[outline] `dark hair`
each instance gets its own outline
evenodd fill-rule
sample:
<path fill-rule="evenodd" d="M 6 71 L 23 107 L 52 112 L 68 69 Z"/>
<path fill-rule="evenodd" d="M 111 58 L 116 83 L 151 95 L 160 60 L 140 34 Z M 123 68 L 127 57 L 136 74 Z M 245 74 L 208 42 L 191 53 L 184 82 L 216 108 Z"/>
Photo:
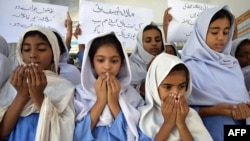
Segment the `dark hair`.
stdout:
<path fill-rule="evenodd" d="M 189 82 L 190 81 L 189 70 L 188 69 L 184 64 L 180 63 L 180 64 L 175 65 L 171 70 L 169 73 L 176 71 L 184 71 L 186 75 L 186 81 Z M 188 82 L 187 84 L 189 84 Z"/>
<path fill-rule="evenodd" d="M 61 37 L 57 32 L 53 31 L 53 32 L 56 36 L 60 50 L 60 55 L 61 55 L 66 52 L 65 46 L 63 41 Z"/>
<path fill-rule="evenodd" d="M 250 45 L 250 39 L 246 39 L 242 40 L 240 44 L 238 46 L 235 53 L 235 57 L 238 53 L 238 52 L 242 46 L 249 45 Z"/>
<path fill-rule="evenodd" d="M 162 42 L 162 50 L 164 50 L 163 38 L 161 30 L 159 29 L 157 25 L 151 24 L 148 25 L 144 27 L 146 28 L 143 29 L 143 33 L 144 32 L 148 30 L 154 29 L 158 31 L 160 34 Z"/>
<path fill-rule="evenodd" d="M 125 56 L 123 52 L 122 46 L 120 42 L 114 34 L 108 34 L 108 35 L 100 37 L 95 38 L 92 43 L 90 47 L 89 53 L 88 55 L 90 58 L 92 64 L 93 64 L 93 60 L 94 56 L 99 48 L 104 45 L 114 45 L 114 46 L 117 50 L 121 58 L 122 63 L 123 62 L 125 58 Z"/>
<path fill-rule="evenodd" d="M 32 36 L 36 36 L 37 35 L 47 42 L 48 42 L 48 43 L 51 48 L 51 45 L 48 39 L 44 34 L 39 31 L 29 31 L 24 35 L 21 47 L 21 51 L 22 50 L 23 42 L 27 37 Z"/>
<path fill-rule="evenodd" d="M 223 18 L 227 18 L 228 19 L 230 23 L 230 28 L 232 24 L 232 18 L 230 14 L 227 10 L 223 9 L 222 9 L 218 11 L 212 18 L 209 24 L 213 23 L 215 20 Z"/>

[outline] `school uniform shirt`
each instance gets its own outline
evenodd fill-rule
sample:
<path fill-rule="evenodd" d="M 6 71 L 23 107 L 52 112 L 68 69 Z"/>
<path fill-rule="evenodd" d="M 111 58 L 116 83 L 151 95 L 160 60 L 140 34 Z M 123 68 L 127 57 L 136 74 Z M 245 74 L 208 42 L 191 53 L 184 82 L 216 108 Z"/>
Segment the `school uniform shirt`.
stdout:
<path fill-rule="evenodd" d="M 194 25 L 193 31 L 191 35 L 184 46 L 181 55 L 182 59 L 190 70 L 193 82 L 193 86 L 192 93 L 188 99 L 189 104 L 195 106 L 213 106 L 222 103 L 233 104 L 237 104 L 249 101 L 249 96 L 244 83 L 244 78 L 240 67 L 238 62 L 235 58 L 230 55 L 234 25 L 234 17 L 231 12 L 227 5 L 208 9 L 202 12 L 197 19 Z M 210 21 L 213 16 L 221 9 L 228 11 L 232 19 L 230 28 L 228 34 L 228 41 L 224 48 L 221 52 L 217 52 L 211 49 L 206 43 L 206 37 Z M 238 121 L 233 119 L 232 117 L 226 116 L 216 115 L 218 116 L 201 117 L 204 123 L 214 140 L 219 141 L 224 141 L 224 124 L 230 124 L 234 125 L 237 124 L 245 124 L 241 121 Z"/>
<path fill-rule="evenodd" d="M 247 66 L 246 66 L 242 68 L 241 67 L 244 77 L 246 86 L 249 93 L 250 95 L 250 65 L 249 65 Z M 244 40 L 248 38 L 238 38 L 234 40 L 233 40 L 232 44 L 231 55 L 235 57 L 236 54 L 235 54 L 239 44 Z"/>
<path fill-rule="evenodd" d="M 55 72 L 44 70 L 47 80 L 47 85 L 44 91 L 45 96 L 41 108 L 39 112 L 32 100 L 29 100 L 23 109 L 19 118 L 15 126 L 9 136 L 6 140 L 13 141 L 69 141 L 73 139 L 74 124 L 75 116 L 73 101 L 74 87 L 72 83 L 58 76 L 57 71 L 58 64 L 59 58 L 60 53 L 56 37 L 53 32 L 46 28 L 40 27 L 30 27 L 22 34 L 19 40 L 17 47 L 17 59 L 19 64 L 23 64 L 23 60 L 21 54 L 21 46 L 25 33 L 32 31 L 38 31 L 44 34 L 48 39 L 51 45 L 53 53 L 54 60 Z M 11 104 L 17 94 L 15 89 L 9 81 L 4 86 L 0 98 L 0 119 L 2 119 L 4 114 L 8 108 Z"/>
<path fill-rule="evenodd" d="M 149 68 L 146 78 L 146 82 L 145 89 L 146 87 L 145 98 L 146 103 L 144 107 L 140 107 L 141 116 L 139 126 L 143 133 L 150 137 L 154 139 L 156 135 L 159 131 L 164 121 L 164 119 L 161 110 L 161 102 L 158 90 L 158 88 L 164 79 L 169 73 L 173 67 L 179 64 L 183 64 L 183 62 L 176 56 L 171 55 L 166 53 L 162 53 L 156 56 Z M 187 126 L 195 141 L 211 141 L 212 139 L 202 122 L 197 112 L 191 108 L 189 108 L 189 112 L 185 120 Z M 180 135 L 178 129 L 174 127 L 167 140 L 170 141 L 176 141 L 183 140 Z M 191 78 L 188 84 L 188 88 L 186 94 L 185 92 L 185 97 L 189 97 L 192 87 Z"/>
<path fill-rule="evenodd" d="M 80 70 L 75 66 L 71 64 L 66 63 L 68 62 L 63 63 L 59 62 L 60 69 L 60 73 L 59 75 L 64 78 L 68 80 L 74 84 L 76 87 L 76 85 L 80 85 L 81 83 L 80 74 Z"/>
<path fill-rule="evenodd" d="M 140 114 L 136 107 L 143 106 L 144 101 L 134 88 L 130 86 L 131 77 L 131 73 L 129 64 L 127 56 L 125 51 L 123 48 L 123 53 L 125 57 L 124 61 L 117 76 L 121 86 L 121 88 L 118 100 L 121 108 L 121 110 L 116 118 L 114 119 L 107 105 L 104 109 L 95 128 L 91 132 L 91 126 L 90 111 L 97 99 L 95 90 L 94 85 L 96 81 L 96 74 L 94 70 L 91 65 L 91 61 L 88 55 L 93 39 L 87 45 L 85 49 L 85 53 L 82 64 L 81 79 L 82 85 L 77 86 L 75 98 L 76 120 L 76 126 L 74 136 L 74 141 L 88 141 L 92 140 L 99 141 L 137 141 L 139 138 L 138 128 L 137 130 Z M 115 34 L 112 32 L 100 36 L 104 36 L 108 34 Z"/>

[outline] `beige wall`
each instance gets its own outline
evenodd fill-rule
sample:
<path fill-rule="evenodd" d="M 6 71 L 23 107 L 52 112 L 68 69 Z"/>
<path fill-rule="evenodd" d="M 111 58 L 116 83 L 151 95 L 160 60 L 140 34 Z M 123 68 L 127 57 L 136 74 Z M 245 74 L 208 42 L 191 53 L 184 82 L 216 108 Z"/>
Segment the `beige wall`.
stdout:
<path fill-rule="evenodd" d="M 212 2 L 210 3 L 215 5 L 219 5 L 228 4 L 226 5 L 230 6 L 231 9 L 235 16 L 237 17 L 239 16 L 250 9 L 250 0 L 236 0 L 238 1 L 234 0 L 209 0 Z"/>
<path fill-rule="evenodd" d="M 133 6 L 138 7 L 150 8 L 153 10 L 154 14 L 154 22 L 159 23 L 159 24 L 162 23 L 162 19 L 165 9 L 167 8 L 168 0 L 90 0 L 88 1 L 100 2 L 116 4 Z M 240 16 L 242 14 L 248 10 L 249 10 L 250 2 L 250 0 L 238 0 L 236 4 L 236 0 L 184 0 L 182 1 L 195 2 L 204 3 L 216 5 L 222 5 L 226 4 L 229 5 L 236 17 Z M 78 6 L 79 0 L 71 0 L 72 2 L 69 7 L 69 10 L 72 16 L 72 19 L 76 21 L 78 20 Z M 59 0 L 57 1 L 62 1 L 60 0 Z M 54 0 L 50 0 L 52 1 Z"/>

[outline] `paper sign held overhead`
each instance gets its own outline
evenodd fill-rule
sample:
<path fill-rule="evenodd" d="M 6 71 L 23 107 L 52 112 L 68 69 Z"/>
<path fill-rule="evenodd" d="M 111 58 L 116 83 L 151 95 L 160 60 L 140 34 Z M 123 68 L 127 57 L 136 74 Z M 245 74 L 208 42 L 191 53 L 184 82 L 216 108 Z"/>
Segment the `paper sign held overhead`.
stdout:
<path fill-rule="evenodd" d="M 203 3 L 189 2 L 178 0 L 169 0 L 168 2 L 168 6 L 172 8 L 171 9 L 169 12 L 172 16 L 173 17 L 170 23 L 169 22 L 168 33 L 168 37 L 167 41 L 170 42 L 181 42 L 186 41 L 189 36 L 191 35 L 193 28 L 193 26 L 197 18 L 202 12 L 203 11 L 209 8 L 216 7 L 213 5 L 211 5 Z"/>
<path fill-rule="evenodd" d="M 7 42 L 17 42 L 22 32 L 27 28 L 33 26 L 38 26 L 51 27 L 58 30 L 63 36 L 66 34 L 66 29 L 64 26 L 64 22 L 66 18 L 67 14 L 68 8 L 64 6 L 53 5 L 34 2 L 20 1 L 0 1 L 0 12 L 5 14 L 1 14 L 0 17 L 1 18 L 0 25 L 1 28 L 0 33 L 4 38 L 6 38 Z"/>
<path fill-rule="evenodd" d="M 118 37 L 124 47 L 131 49 L 135 47 L 137 34 L 139 30 L 152 22 L 153 18 L 153 14 L 152 10 L 143 8 L 129 7 L 131 6 L 116 5 L 105 3 L 90 2 L 81 0 L 80 2 L 79 23 L 81 28 L 83 32 L 81 36 L 78 37 L 78 43 L 86 43 L 93 38 L 101 34 L 109 32 L 114 31 Z"/>

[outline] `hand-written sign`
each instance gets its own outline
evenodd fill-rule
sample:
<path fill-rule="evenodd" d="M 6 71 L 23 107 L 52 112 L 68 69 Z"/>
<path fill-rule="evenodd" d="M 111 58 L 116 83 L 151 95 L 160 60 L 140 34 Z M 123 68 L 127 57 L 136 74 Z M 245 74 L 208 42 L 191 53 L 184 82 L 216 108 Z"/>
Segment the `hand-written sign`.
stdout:
<path fill-rule="evenodd" d="M 0 17 L 1 18 L 0 25 L 1 27 L 0 34 L 5 37 L 8 42 L 17 42 L 22 32 L 27 28 L 32 26 L 36 26 L 51 27 L 56 29 L 61 32 L 62 36 L 66 34 L 66 30 L 64 26 L 64 23 L 68 9 L 67 7 L 48 4 L 38 3 L 34 2 L 18 1 L 13 2 L 11 1 L 0 1 L 0 12 L 5 14 L 1 14 Z"/>
<path fill-rule="evenodd" d="M 182 41 L 186 41 L 189 36 L 191 35 L 195 21 L 202 11 L 203 11 L 209 8 L 214 7 L 213 5 L 209 5 L 204 3 L 200 3 L 190 2 L 175 0 L 169 0 L 168 2 L 168 6 L 172 8 L 169 12 L 172 16 L 173 17 L 171 22 L 169 23 L 168 32 L 168 37 L 167 41 L 170 42 Z"/>
<path fill-rule="evenodd" d="M 78 37 L 78 43 L 86 43 L 93 38 L 101 34 L 109 32 L 114 31 L 118 37 L 124 47 L 129 48 L 134 48 L 136 43 L 137 34 L 140 29 L 150 23 L 153 19 L 153 14 L 152 10 L 147 9 L 143 8 L 137 8 L 126 6 L 117 5 L 102 3 L 93 2 L 81 1 L 80 6 L 79 20 L 80 26 L 83 32 L 81 36 Z"/>

